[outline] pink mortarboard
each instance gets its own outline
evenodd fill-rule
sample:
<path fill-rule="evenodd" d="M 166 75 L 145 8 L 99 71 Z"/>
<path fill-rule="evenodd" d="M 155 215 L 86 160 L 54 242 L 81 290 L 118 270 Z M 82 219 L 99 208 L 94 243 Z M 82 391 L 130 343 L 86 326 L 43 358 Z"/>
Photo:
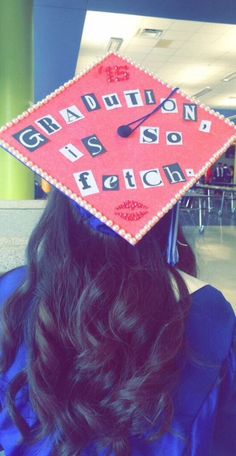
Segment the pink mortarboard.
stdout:
<path fill-rule="evenodd" d="M 0 129 L 0 145 L 18 159 L 104 223 L 132 244 L 136 244 L 188 191 L 224 152 L 236 138 L 235 126 L 221 115 L 184 94 L 180 89 L 170 87 L 155 76 L 126 59 L 114 54 L 109 54 L 84 73 L 68 82 L 54 92 Z"/>

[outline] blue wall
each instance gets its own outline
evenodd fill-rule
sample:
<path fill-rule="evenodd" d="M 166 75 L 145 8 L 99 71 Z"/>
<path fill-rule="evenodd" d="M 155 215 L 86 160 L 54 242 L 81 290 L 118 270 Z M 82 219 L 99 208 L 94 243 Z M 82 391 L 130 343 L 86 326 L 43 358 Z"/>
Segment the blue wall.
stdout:
<path fill-rule="evenodd" d="M 83 27 L 86 11 L 86 7 L 87 1 L 67 0 L 36 0 L 34 6 L 34 24 L 35 46 L 35 101 L 40 100 L 68 80 L 74 76 Z"/>
<path fill-rule="evenodd" d="M 120 13 L 126 13 L 149 16 L 162 17 L 177 19 L 201 21 L 211 22 L 228 23 L 235 24 L 236 12 L 236 0 L 180 0 L 117 0 L 87 0 L 87 9 L 98 11 L 104 11 Z"/>

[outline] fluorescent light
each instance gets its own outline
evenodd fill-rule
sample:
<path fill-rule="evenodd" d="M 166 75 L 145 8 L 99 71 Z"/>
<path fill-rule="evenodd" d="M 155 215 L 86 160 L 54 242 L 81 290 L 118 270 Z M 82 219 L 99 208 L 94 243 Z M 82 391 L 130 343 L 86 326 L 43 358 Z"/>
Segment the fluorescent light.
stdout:
<path fill-rule="evenodd" d="M 212 89 L 210 86 L 208 86 L 206 87 L 193 95 L 195 97 L 199 98 L 199 97 L 204 95 L 213 90 Z"/>
<path fill-rule="evenodd" d="M 111 37 L 108 43 L 107 48 L 107 52 L 117 52 L 120 48 L 123 42 L 123 38 L 115 37 Z"/>
<path fill-rule="evenodd" d="M 231 73 L 224 77 L 222 81 L 224 82 L 228 82 L 236 78 L 236 72 L 232 72 L 234 73 Z"/>
<path fill-rule="evenodd" d="M 163 30 L 151 28 L 145 28 L 143 29 L 139 29 L 138 34 L 140 36 L 143 38 L 146 38 L 159 39 L 163 32 Z"/>

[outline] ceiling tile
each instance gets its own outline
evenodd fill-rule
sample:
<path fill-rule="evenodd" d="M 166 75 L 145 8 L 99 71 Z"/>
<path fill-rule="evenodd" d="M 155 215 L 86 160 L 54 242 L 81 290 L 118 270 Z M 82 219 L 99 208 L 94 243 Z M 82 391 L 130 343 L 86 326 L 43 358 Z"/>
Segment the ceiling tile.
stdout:
<path fill-rule="evenodd" d="M 170 26 L 171 31 L 172 30 L 177 30 L 181 31 L 183 30 L 197 31 L 202 25 L 202 23 L 200 22 L 192 21 L 178 20 L 174 20 Z"/>
<path fill-rule="evenodd" d="M 149 28 L 166 29 L 173 23 L 173 20 L 171 19 L 158 18 L 150 17 L 143 17 L 141 23 L 141 27 L 145 28 Z"/>
<path fill-rule="evenodd" d="M 188 40 L 194 36 L 194 32 L 191 30 L 179 30 L 167 29 L 163 34 L 163 35 L 165 39 L 178 40 L 184 41 Z"/>
<path fill-rule="evenodd" d="M 180 85 L 190 94 L 195 93 L 210 84 L 213 90 L 206 96 L 207 104 L 224 107 L 228 97 L 236 94 L 236 80 L 226 84 L 221 81 L 224 76 L 236 70 L 236 25 L 206 23 L 139 16 L 90 12 L 86 17 L 85 25 L 81 43 L 81 50 L 78 60 L 78 68 L 86 67 L 94 62 L 97 57 L 105 54 L 110 36 L 122 37 L 124 41 L 119 52 L 144 66 L 151 71 L 158 74 L 160 78 L 172 85 Z M 141 38 L 137 32 L 143 28 L 151 28 L 164 30 L 160 40 L 160 47 L 157 40 L 148 38 Z M 236 100 L 231 101 L 231 108 L 233 103 L 236 110 Z"/>
<path fill-rule="evenodd" d="M 201 32 L 209 34 L 211 33 L 216 34 L 214 33 L 218 33 L 220 34 L 229 31 L 235 27 L 236 26 L 228 24 L 212 23 L 202 23 L 201 28 Z"/>

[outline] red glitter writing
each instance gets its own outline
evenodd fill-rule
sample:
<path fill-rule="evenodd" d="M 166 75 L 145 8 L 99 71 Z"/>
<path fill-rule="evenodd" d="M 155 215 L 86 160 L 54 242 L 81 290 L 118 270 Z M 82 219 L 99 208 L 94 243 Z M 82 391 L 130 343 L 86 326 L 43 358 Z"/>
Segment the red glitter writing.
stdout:
<path fill-rule="evenodd" d="M 109 66 L 105 67 L 105 71 L 107 75 L 107 81 L 110 82 L 118 82 L 126 80 L 128 80 L 130 76 L 128 70 L 128 66 L 126 65 L 122 65 L 118 66 Z"/>

